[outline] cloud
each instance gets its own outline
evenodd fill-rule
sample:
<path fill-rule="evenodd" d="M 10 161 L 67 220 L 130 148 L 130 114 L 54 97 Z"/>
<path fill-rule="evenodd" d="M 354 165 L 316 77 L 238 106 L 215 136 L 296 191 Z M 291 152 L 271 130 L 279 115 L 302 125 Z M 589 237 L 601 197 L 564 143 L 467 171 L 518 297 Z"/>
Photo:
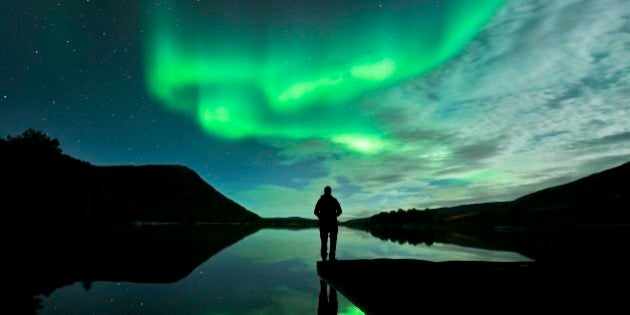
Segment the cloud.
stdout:
<path fill-rule="evenodd" d="M 358 114 L 369 116 L 388 136 L 388 144 L 381 153 L 369 156 L 344 153 L 333 145 L 320 142 L 306 147 L 304 143 L 278 147 L 287 160 L 312 155 L 319 156 L 318 166 L 326 170 L 327 175 L 311 179 L 313 190 L 325 178 L 343 177 L 344 181 L 334 183 L 360 187 L 340 201 L 353 213 L 362 215 L 393 208 L 420 208 L 499 200 L 509 200 L 530 192 L 575 179 L 614 166 L 630 157 L 630 79 L 630 6 L 623 0 L 581 1 L 522 0 L 508 3 L 495 18 L 459 56 L 429 74 L 367 96 L 358 107 L 364 110 Z M 300 199 L 302 191 L 295 191 L 293 196 Z"/>
<path fill-rule="evenodd" d="M 460 179 L 456 179 L 446 178 L 447 179 L 434 180 L 429 182 L 429 185 L 437 187 L 448 187 L 465 186 L 469 183 L 468 182 L 464 180 Z"/>
<path fill-rule="evenodd" d="M 464 163 L 472 163 L 482 161 L 492 157 L 498 155 L 501 149 L 499 138 L 494 140 L 483 141 L 472 144 L 462 146 L 455 149 L 453 153 L 453 158 Z"/>
<path fill-rule="evenodd" d="M 577 142 L 575 145 L 579 148 L 585 146 L 590 147 L 594 146 L 613 145 L 622 144 L 626 142 L 630 142 L 630 131 L 626 131 L 628 132 L 623 132 L 615 134 L 607 135 L 597 139 L 591 139 Z"/>

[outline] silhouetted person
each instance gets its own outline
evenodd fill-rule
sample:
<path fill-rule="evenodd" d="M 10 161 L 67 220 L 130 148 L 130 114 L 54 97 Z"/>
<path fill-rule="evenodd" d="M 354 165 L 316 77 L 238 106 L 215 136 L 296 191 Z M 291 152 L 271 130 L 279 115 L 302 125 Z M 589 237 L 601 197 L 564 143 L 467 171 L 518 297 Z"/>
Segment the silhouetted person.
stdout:
<path fill-rule="evenodd" d="M 319 227 L 321 243 L 321 253 L 322 261 L 325 261 L 327 256 L 327 246 L 328 238 L 330 235 L 330 260 L 335 260 L 336 245 L 338 232 L 337 217 L 343 212 L 340 205 L 336 198 L 331 195 L 332 188 L 329 186 L 324 187 L 324 194 L 319 199 L 315 207 L 314 214 L 319 218 Z"/>
<path fill-rule="evenodd" d="M 336 289 L 331 286 L 329 294 L 327 294 L 327 286 L 326 281 L 320 280 L 320 289 L 318 305 L 318 315 L 338 315 L 338 305 L 337 294 Z"/>

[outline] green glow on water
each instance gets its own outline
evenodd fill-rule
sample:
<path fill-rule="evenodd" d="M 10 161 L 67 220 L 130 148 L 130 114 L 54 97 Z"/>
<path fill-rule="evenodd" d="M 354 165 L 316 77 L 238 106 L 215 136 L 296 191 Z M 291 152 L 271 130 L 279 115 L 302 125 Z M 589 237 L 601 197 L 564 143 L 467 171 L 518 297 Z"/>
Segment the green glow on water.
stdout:
<path fill-rule="evenodd" d="M 358 307 L 354 306 L 350 306 L 343 310 L 339 311 L 338 315 L 339 314 L 344 315 L 365 315 L 365 313 L 361 311 Z"/>

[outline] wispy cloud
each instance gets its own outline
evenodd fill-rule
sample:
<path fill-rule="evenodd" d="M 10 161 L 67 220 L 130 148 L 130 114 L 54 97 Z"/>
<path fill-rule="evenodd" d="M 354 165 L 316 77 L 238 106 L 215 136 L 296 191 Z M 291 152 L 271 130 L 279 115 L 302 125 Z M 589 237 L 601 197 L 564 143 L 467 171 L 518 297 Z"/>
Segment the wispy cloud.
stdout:
<path fill-rule="evenodd" d="M 630 58 L 630 6 L 623 0 L 581 1 L 558 1 L 525 0 L 512 2 L 501 11 L 487 28 L 455 59 L 429 74 L 365 99 L 362 107 L 389 137 L 387 147 L 380 153 L 370 156 L 349 154 L 329 143 L 315 141 L 276 145 L 287 160 L 318 156 L 318 166 L 326 170 L 327 176 L 309 179 L 309 184 L 298 190 L 267 186 L 254 188 L 241 196 L 255 204 L 255 196 L 271 194 L 285 198 L 269 204 L 280 215 L 288 215 L 303 203 L 313 202 L 325 184 L 355 187 L 341 199 L 351 215 L 365 214 L 387 209 L 416 207 L 420 208 L 461 203 L 511 199 L 532 191 L 568 181 L 613 166 L 630 159 Z"/>

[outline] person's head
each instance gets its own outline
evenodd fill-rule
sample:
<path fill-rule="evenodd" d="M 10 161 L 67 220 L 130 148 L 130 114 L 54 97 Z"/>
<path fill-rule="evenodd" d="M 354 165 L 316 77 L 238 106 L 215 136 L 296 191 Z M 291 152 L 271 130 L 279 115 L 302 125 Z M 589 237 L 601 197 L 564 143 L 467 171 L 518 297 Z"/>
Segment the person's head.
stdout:
<path fill-rule="evenodd" d="M 331 195 L 332 189 L 330 186 L 326 186 L 324 189 L 324 194 L 327 195 Z"/>

